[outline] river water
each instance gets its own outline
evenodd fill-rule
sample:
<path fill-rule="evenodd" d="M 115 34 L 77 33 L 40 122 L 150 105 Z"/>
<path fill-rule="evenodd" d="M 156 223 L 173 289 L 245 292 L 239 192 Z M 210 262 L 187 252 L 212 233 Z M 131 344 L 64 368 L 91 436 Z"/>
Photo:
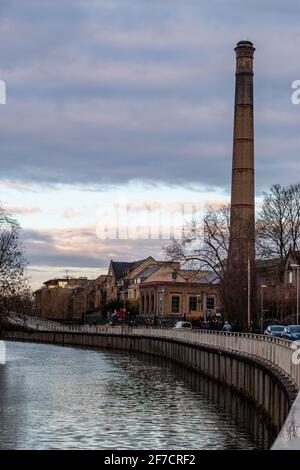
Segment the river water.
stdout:
<path fill-rule="evenodd" d="M 0 365 L 0 449 L 155 449 L 160 450 L 201 449 L 261 449 L 269 447 L 273 439 L 258 412 L 244 400 L 233 395 L 229 390 L 169 362 L 142 356 L 128 355 L 120 353 L 28 343 L 6 342 L 7 356 L 6 365 Z"/>

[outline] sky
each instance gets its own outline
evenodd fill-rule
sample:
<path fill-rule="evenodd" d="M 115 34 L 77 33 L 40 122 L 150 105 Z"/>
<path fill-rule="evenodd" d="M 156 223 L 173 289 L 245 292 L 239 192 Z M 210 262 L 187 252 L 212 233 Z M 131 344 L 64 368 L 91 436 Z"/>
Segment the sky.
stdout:
<path fill-rule="evenodd" d="M 235 63 L 234 47 L 240 39 L 249 39 L 255 44 L 255 140 L 256 196 L 259 203 L 263 191 L 275 183 L 285 185 L 299 182 L 300 122 L 300 107 L 291 103 L 292 82 L 300 78 L 299 62 L 300 36 L 299 24 L 300 4 L 298 0 L 252 0 L 88 0 L 0 0 L 0 37 L 1 47 L 0 78 L 7 86 L 6 105 L 0 105 L 0 202 L 21 222 L 23 243 L 34 288 L 49 278 L 68 274 L 94 277 L 106 271 L 110 260 L 132 260 L 152 256 L 163 258 L 164 241 L 196 212 L 201 216 L 207 206 L 229 201 L 231 170 Z"/>

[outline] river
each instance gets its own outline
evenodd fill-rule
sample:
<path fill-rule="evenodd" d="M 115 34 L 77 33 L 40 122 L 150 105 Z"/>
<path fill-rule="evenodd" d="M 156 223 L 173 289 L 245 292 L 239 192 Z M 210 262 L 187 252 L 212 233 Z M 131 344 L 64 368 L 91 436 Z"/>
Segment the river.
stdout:
<path fill-rule="evenodd" d="M 227 389 L 163 360 L 153 359 L 146 356 L 129 355 L 109 351 L 74 348 L 28 343 L 6 342 L 7 360 L 5 365 L 0 365 L 0 449 L 155 449 L 159 450 L 204 449 L 261 449 L 269 447 L 273 438 L 257 411 L 244 400 L 235 396 Z"/>

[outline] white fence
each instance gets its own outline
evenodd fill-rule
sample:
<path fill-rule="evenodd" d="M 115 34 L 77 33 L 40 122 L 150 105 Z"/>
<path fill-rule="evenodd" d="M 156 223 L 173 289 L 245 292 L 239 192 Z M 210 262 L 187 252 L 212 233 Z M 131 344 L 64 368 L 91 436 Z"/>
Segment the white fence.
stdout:
<path fill-rule="evenodd" d="M 263 360 L 270 364 L 279 368 L 300 387 L 300 343 L 290 341 L 263 335 L 243 333 L 230 333 L 201 330 L 178 330 L 162 328 L 154 328 L 125 326 L 113 326 L 65 325 L 55 322 L 27 316 L 22 319 L 19 319 L 18 323 L 38 331 L 76 332 L 81 333 L 106 334 L 123 335 L 121 334 L 134 335 L 141 335 L 164 338 L 177 339 L 184 342 L 212 346 L 218 348 L 240 353 L 245 353 Z"/>
<path fill-rule="evenodd" d="M 243 353 L 262 360 L 269 364 L 277 367 L 291 379 L 293 380 L 300 391 L 300 342 L 294 342 L 278 338 L 255 334 L 241 333 L 231 333 L 201 330 L 180 330 L 161 328 L 134 327 L 125 325 L 121 326 L 113 326 L 63 325 L 59 323 L 34 317 L 25 316 L 24 318 L 11 317 L 10 322 L 16 325 L 21 325 L 39 331 L 49 331 L 75 333 L 89 333 L 103 335 L 113 334 L 114 335 L 122 335 L 143 336 L 174 339 L 187 343 L 211 346 L 221 349 L 239 353 Z M 281 432 L 272 448 L 276 450 L 287 449 L 300 449 L 300 392 L 281 431 Z"/>

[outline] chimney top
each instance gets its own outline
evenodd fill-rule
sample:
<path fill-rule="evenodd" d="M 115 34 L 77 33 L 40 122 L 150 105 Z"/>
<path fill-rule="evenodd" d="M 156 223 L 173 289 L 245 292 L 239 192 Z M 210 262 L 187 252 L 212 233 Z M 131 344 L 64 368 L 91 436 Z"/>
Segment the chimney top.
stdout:
<path fill-rule="evenodd" d="M 246 46 L 248 46 L 253 47 L 253 43 L 251 41 L 247 40 L 242 40 L 237 43 L 237 47 Z"/>
<path fill-rule="evenodd" d="M 253 57 L 253 55 L 255 51 L 255 49 L 252 42 L 248 40 L 242 40 L 238 42 L 235 48 L 235 50 L 238 58 L 239 57 Z"/>
<path fill-rule="evenodd" d="M 254 52 L 255 50 L 254 46 L 252 42 L 248 40 L 242 40 L 238 42 L 236 46 L 235 51 L 240 51 L 242 50 L 252 52 L 250 51 Z"/>

